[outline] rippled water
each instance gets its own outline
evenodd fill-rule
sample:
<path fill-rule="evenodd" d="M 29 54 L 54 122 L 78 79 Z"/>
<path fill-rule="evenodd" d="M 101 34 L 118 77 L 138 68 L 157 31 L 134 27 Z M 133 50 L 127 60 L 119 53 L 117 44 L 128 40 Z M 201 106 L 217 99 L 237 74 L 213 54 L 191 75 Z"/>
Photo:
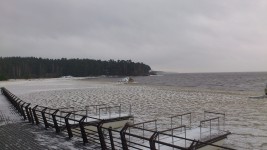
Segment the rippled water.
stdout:
<path fill-rule="evenodd" d="M 72 106 L 81 108 L 88 104 L 99 103 L 104 103 L 115 104 L 119 103 L 127 105 L 132 104 L 132 110 L 138 120 L 148 120 L 156 118 L 162 119 L 167 117 L 174 113 L 191 111 L 195 114 L 199 114 L 205 110 L 213 110 L 226 113 L 227 117 L 226 129 L 231 131 L 233 134 L 229 136 L 225 146 L 242 150 L 243 149 L 247 150 L 254 149 L 267 150 L 267 102 L 266 98 L 248 98 L 253 94 L 263 94 L 263 90 L 267 81 L 267 73 L 204 73 L 202 74 L 165 74 L 157 76 L 137 77 L 133 77 L 136 82 L 147 85 L 165 85 L 163 86 L 146 86 L 135 84 L 116 84 L 122 77 L 112 78 L 103 77 L 82 79 L 59 79 L 23 80 L 4 82 L 0 82 L 1 86 L 5 86 L 25 101 L 40 105 L 52 107 L 65 107 Z M 100 83 L 104 81 L 112 81 L 112 83 Z M 209 89 L 203 92 L 202 89 Z M 175 87 L 182 87 L 181 89 Z"/>
<path fill-rule="evenodd" d="M 190 87 L 210 89 L 224 90 L 243 91 L 263 91 L 267 83 L 267 72 L 252 72 L 250 73 L 185 73 L 169 74 L 165 74 L 157 76 L 141 77 L 135 77 L 134 79 L 138 82 L 146 84 L 163 85 L 181 87 Z"/>
<path fill-rule="evenodd" d="M 202 89 L 208 89 L 228 91 L 245 91 L 262 92 L 266 86 L 267 82 L 267 72 L 250 72 L 246 73 L 244 72 L 242 73 L 162 73 L 158 75 L 152 76 L 146 76 L 132 77 L 137 83 L 149 85 L 154 85 L 182 87 L 190 87 Z M 121 77 L 105 78 L 107 77 L 100 77 L 99 80 L 106 81 L 113 81 L 111 82 L 117 81 L 121 79 Z M 93 79 L 96 80 L 98 79 Z"/>

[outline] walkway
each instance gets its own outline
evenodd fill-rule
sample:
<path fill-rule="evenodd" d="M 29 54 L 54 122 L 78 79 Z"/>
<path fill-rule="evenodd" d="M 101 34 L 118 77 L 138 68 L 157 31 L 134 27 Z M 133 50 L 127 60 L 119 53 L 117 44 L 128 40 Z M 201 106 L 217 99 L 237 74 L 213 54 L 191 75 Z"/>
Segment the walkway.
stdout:
<path fill-rule="evenodd" d="M 40 150 L 44 149 L 48 149 L 48 148 L 42 145 L 35 139 L 36 135 L 29 130 L 32 130 L 32 126 L 28 123 L 24 122 L 23 119 L 17 112 L 11 104 L 5 97 L 5 96 L 1 94 L 0 97 L 0 149 L 7 150 L 13 150 L 36 149 Z"/>
<path fill-rule="evenodd" d="M 0 94 L 0 150 L 59 150 L 57 149 L 64 150 L 69 150 L 78 149 L 87 150 L 98 149 L 100 148 L 93 145 L 83 145 L 81 139 L 76 139 L 74 138 L 70 140 L 66 137 L 69 137 L 63 133 L 57 134 L 55 133 L 54 129 L 48 128 L 50 129 L 45 130 L 43 126 L 39 126 L 33 125 L 27 121 L 24 121 L 17 111 L 4 95 Z"/>

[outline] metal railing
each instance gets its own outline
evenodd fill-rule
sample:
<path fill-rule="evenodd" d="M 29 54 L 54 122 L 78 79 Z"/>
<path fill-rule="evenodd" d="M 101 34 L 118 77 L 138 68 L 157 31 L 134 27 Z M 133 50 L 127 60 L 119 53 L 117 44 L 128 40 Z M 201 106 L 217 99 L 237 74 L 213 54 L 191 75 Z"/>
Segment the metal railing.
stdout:
<path fill-rule="evenodd" d="M 84 114 L 79 113 L 82 111 L 72 109 L 71 111 L 65 111 L 69 108 L 59 108 L 59 109 L 47 107 L 36 105 L 32 108 L 30 103 L 25 102 L 17 97 L 15 95 L 5 88 L 1 88 L 1 91 L 22 116 L 23 116 L 24 120 L 28 120 L 30 123 L 38 125 L 43 124 L 46 129 L 51 127 L 55 129 L 56 133 L 67 132 L 68 137 L 71 138 L 74 136 L 77 136 L 82 138 L 84 144 L 89 143 L 94 143 L 99 146 L 103 149 L 107 149 L 105 142 L 104 133 L 102 127 L 103 124 L 108 122 L 113 121 L 112 118 L 107 118 L 110 120 L 102 119 Z M 132 118 L 132 116 L 122 116 L 120 113 L 114 120 L 127 119 L 127 117 Z M 110 106 L 106 108 L 111 108 Z M 121 104 L 120 107 L 121 110 Z"/>
<path fill-rule="evenodd" d="M 171 128 L 166 130 L 158 131 L 157 120 L 152 120 L 144 122 L 133 124 L 126 124 L 120 129 L 113 129 L 110 127 L 103 127 L 104 124 L 111 120 L 100 119 L 97 117 L 88 116 L 88 110 L 86 114 L 81 114 L 73 109 L 70 111 L 65 111 L 65 108 L 56 109 L 37 105 L 32 108 L 30 103 L 25 102 L 17 97 L 5 88 L 1 88 L 1 91 L 23 117 L 23 118 L 31 123 L 36 125 L 43 124 L 45 128 L 54 128 L 57 133 L 62 132 L 66 132 L 69 138 L 76 136 L 82 138 L 84 144 L 89 143 L 94 144 L 104 150 L 109 149 L 113 150 L 118 149 L 122 149 L 126 150 L 131 149 L 136 149 L 140 150 L 145 149 L 150 149 L 154 150 L 159 149 L 163 146 L 173 148 L 173 149 L 190 150 L 196 149 L 202 146 L 209 145 L 219 148 L 233 150 L 233 149 L 225 147 L 212 144 L 213 140 L 218 140 L 226 138 L 226 136 L 230 134 L 230 132 L 216 138 L 220 139 L 210 139 L 210 141 L 205 142 L 187 138 L 187 126 L 183 125 L 176 127 L 171 126 Z M 119 112 L 121 109 L 121 105 L 114 107 L 104 107 L 108 113 L 112 109 L 117 109 Z M 178 117 L 189 116 L 190 118 L 190 128 L 191 126 L 191 113 L 182 114 L 170 117 L 173 118 Z M 176 135 L 174 131 L 180 129 L 184 129 L 184 137 Z M 174 144 L 179 140 L 185 140 L 185 145 L 184 147 Z M 212 119 L 207 119 L 201 122 L 201 124 L 207 122 L 212 121 L 218 119 L 216 118 Z M 166 136 L 172 139 L 170 142 L 165 140 Z M 100 108 L 102 107 L 97 106 L 96 111 L 100 113 Z M 120 120 L 120 118 L 116 118 L 112 121 Z M 187 145 L 187 143 L 191 143 L 191 145 Z M 122 117 L 124 116 L 118 115 Z"/>

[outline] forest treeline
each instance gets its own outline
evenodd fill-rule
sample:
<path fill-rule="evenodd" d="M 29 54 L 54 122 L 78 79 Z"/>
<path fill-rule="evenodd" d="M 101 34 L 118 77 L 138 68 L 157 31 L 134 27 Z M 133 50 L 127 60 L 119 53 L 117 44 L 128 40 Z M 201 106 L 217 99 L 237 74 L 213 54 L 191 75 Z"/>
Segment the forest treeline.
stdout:
<path fill-rule="evenodd" d="M 130 60 L 110 60 L 106 61 L 90 59 L 68 59 L 64 58 L 60 59 L 47 59 L 31 57 L 0 57 L 0 80 L 13 79 L 20 79 L 25 78 L 23 79 L 36 78 L 46 78 L 66 76 L 84 77 L 87 76 L 111 75 L 126 76 L 137 76 L 142 75 L 140 76 L 148 75 L 151 68 L 147 65 L 139 62 L 135 63 Z"/>

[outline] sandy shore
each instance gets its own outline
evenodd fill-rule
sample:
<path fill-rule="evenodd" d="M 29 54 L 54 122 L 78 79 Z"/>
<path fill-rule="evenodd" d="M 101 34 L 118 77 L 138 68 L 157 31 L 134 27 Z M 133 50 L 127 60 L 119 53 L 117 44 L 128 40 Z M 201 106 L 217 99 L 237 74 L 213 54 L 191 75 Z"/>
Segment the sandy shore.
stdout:
<path fill-rule="evenodd" d="M 25 101 L 40 105 L 54 107 L 67 107 L 84 108 L 85 105 L 105 103 L 112 105 L 121 104 L 124 106 L 132 105 L 132 112 L 134 115 L 136 121 L 143 121 L 153 119 L 157 119 L 162 120 L 161 128 L 167 128 L 169 120 L 166 117 L 183 112 L 192 112 L 195 119 L 192 122 L 196 122 L 203 119 L 203 111 L 208 110 L 226 113 L 226 125 L 225 129 L 230 131 L 233 133 L 226 141 L 225 146 L 227 146 L 238 149 L 267 149 L 267 98 L 257 99 L 248 98 L 259 94 L 259 93 L 217 91 L 201 89 L 169 87 L 163 86 L 151 86 L 135 84 L 123 84 L 94 81 L 93 80 L 69 79 L 42 79 L 40 80 L 33 80 L 29 81 L 25 80 L 2 82 L 0 84 L 5 87 Z M 199 125 L 197 123 L 193 125 Z"/>

